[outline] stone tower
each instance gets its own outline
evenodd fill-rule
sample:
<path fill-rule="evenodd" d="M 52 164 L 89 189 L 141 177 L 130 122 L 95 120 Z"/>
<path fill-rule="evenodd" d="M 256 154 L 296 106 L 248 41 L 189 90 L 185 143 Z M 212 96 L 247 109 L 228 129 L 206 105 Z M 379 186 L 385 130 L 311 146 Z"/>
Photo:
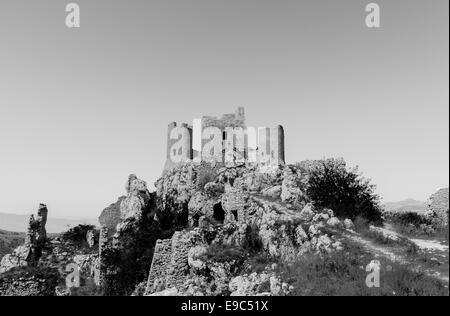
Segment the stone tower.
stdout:
<path fill-rule="evenodd" d="M 187 125 L 189 124 L 183 123 L 179 126 L 174 121 L 168 125 L 167 140 L 166 162 L 165 164 L 164 171 L 170 170 L 175 166 L 186 162 L 192 159 L 192 128 Z"/>
<path fill-rule="evenodd" d="M 285 164 L 284 130 L 281 125 L 271 128 L 265 127 L 255 128 L 246 126 L 245 108 L 239 107 L 235 113 L 225 114 L 219 117 L 211 116 L 204 116 L 200 119 L 195 119 L 192 127 L 185 123 L 178 126 L 175 122 L 168 124 L 166 161 L 163 173 L 180 164 L 190 161 L 198 162 L 205 161 L 218 162 L 230 166 L 245 164 L 256 164 L 267 170 L 277 169 L 281 165 Z"/>

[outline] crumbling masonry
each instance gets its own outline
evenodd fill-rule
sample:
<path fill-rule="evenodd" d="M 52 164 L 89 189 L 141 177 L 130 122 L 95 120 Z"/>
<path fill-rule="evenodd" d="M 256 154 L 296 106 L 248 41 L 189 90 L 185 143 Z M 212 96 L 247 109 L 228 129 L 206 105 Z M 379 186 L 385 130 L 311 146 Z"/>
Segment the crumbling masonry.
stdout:
<path fill-rule="evenodd" d="M 271 169 L 285 163 L 284 130 L 281 125 L 271 128 L 261 127 L 257 128 L 247 127 L 245 119 L 245 110 L 240 106 L 234 114 L 225 114 L 220 117 L 204 116 L 199 120 L 194 120 L 192 127 L 186 123 L 178 124 L 173 122 L 168 125 L 166 161 L 164 171 L 169 170 L 182 163 L 189 161 L 199 162 L 204 161 L 212 161 L 220 163 L 237 164 L 249 163 L 260 165 L 271 165 Z"/>
<path fill-rule="evenodd" d="M 152 263 L 147 283 L 146 293 L 148 294 L 159 291 L 165 288 L 178 287 L 182 285 L 189 269 L 188 262 L 188 254 L 189 250 L 193 245 L 189 235 L 182 232 L 176 231 L 171 239 L 158 240 L 156 244 Z"/>

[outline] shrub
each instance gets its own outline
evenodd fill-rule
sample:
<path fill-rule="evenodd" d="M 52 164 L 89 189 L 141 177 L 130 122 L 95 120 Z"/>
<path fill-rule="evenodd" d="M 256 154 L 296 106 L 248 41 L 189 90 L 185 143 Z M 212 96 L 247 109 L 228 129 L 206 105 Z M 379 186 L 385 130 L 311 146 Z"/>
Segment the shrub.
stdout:
<path fill-rule="evenodd" d="M 196 185 L 199 190 L 203 190 L 206 184 L 210 182 L 212 182 L 216 179 L 217 175 L 216 169 L 209 163 L 205 162 L 202 162 L 198 168 L 197 171 Z"/>
<path fill-rule="evenodd" d="M 243 248 L 239 247 L 222 244 L 213 244 L 208 247 L 207 252 L 202 256 L 207 260 L 221 263 L 234 261 L 236 263 L 240 263 L 244 262 L 247 257 L 247 252 Z"/>
<path fill-rule="evenodd" d="M 276 259 L 270 256 L 266 253 L 260 253 L 253 256 L 248 259 L 247 264 L 248 267 L 246 272 L 250 273 L 254 272 L 259 273 L 263 272 L 267 267 L 273 263 L 276 263 Z"/>
<path fill-rule="evenodd" d="M 247 250 L 248 252 L 252 253 L 261 251 L 261 250 L 263 246 L 262 241 L 259 235 L 259 228 L 255 225 L 251 225 L 247 227 L 244 241 L 243 242 L 243 248 Z"/>
<path fill-rule="evenodd" d="M 360 233 L 368 230 L 370 225 L 368 220 L 364 218 L 361 216 L 357 216 L 353 222 L 355 231 Z"/>
<path fill-rule="evenodd" d="M 424 215 L 413 212 L 397 213 L 392 213 L 390 212 L 385 215 L 398 232 L 407 236 L 416 237 L 434 237 L 443 238 L 448 241 L 448 226 L 444 227 L 435 227 L 432 219 L 429 218 Z"/>
<path fill-rule="evenodd" d="M 390 218 L 391 219 L 393 223 L 398 224 L 405 226 L 407 226 L 411 224 L 417 227 L 418 227 L 424 224 L 425 225 L 430 225 L 431 223 L 429 219 L 425 216 L 414 212 L 405 212 L 403 213 L 396 213 L 391 215 Z"/>
<path fill-rule="evenodd" d="M 400 242 L 390 238 L 386 236 L 382 233 L 377 231 L 371 230 L 369 228 L 369 230 L 362 232 L 363 236 L 370 239 L 376 243 L 382 245 L 392 245 L 399 244 Z"/>
<path fill-rule="evenodd" d="M 91 225 L 85 225 L 81 224 L 70 229 L 66 232 L 62 234 L 62 239 L 68 241 L 81 245 L 87 245 L 86 236 L 87 232 L 91 230 L 95 230 L 95 226 Z"/>
<path fill-rule="evenodd" d="M 310 173 L 307 194 L 317 208 L 329 208 L 333 210 L 336 216 L 343 218 L 349 218 L 353 220 L 359 216 L 363 217 L 373 224 L 382 224 L 381 210 L 379 204 L 379 197 L 374 193 L 375 186 L 371 184 L 369 180 L 362 177 L 358 172 L 357 168 L 349 169 L 343 159 L 326 159 L 318 162 Z"/>

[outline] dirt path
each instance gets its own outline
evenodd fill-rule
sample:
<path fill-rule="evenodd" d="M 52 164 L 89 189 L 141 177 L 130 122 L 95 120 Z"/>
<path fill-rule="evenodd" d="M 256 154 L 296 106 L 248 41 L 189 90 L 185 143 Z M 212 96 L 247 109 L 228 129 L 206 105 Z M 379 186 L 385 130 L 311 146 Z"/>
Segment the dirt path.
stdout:
<path fill-rule="evenodd" d="M 396 251 L 395 252 L 395 248 L 384 246 L 378 245 L 372 241 L 362 236 L 355 232 L 351 231 L 347 231 L 342 235 L 345 237 L 366 249 L 368 251 L 374 254 L 375 257 L 383 257 L 389 259 L 394 262 L 404 265 L 408 265 L 412 267 L 415 271 L 422 271 L 429 276 L 438 279 L 447 283 L 449 283 L 449 279 L 448 272 L 446 276 L 434 269 L 429 268 L 425 269 L 419 264 L 412 264 L 410 259 Z M 434 241 L 430 241 L 427 243 L 423 243 L 419 240 L 423 247 L 427 246 L 430 247 L 438 247 L 437 244 Z M 448 251 L 448 245 L 446 249 Z M 418 244 L 419 248 L 421 246 Z"/>
<path fill-rule="evenodd" d="M 442 265 L 440 269 L 436 269 L 428 267 L 423 264 L 417 262 L 404 254 L 404 250 L 400 244 L 394 246 L 380 245 L 369 239 L 351 230 L 348 230 L 343 233 L 343 237 L 361 246 L 376 257 L 381 258 L 386 258 L 394 262 L 407 266 L 416 271 L 422 271 L 427 275 L 445 282 L 449 284 L 449 279 L 448 266 Z M 423 252 L 427 254 L 430 258 L 439 252 L 438 256 L 442 257 L 446 255 L 448 263 L 448 253 L 449 247 L 438 242 L 440 241 L 415 239 L 410 239 L 398 233 L 391 227 L 387 226 L 383 228 L 378 228 L 383 234 L 387 234 L 394 238 L 397 236 L 398 240 L 404 239 L 408 239 L 416 244 Z M 278 201 L 274 201 L 269 198 L 259 195 L 253 194 L 251 196 L 253 200 L 263 204 L 265 204 L 273 208 L 282 216 L 298 216 L 298 212 L 290 209 L 285 205 Z M 432 251 L 432 256 L 429 255 Z"/>
<path fill-rule="evenodd" d="M 415 238 L 410 238 L 410 240 L 416 244 L 419 248 L 425 251 L 439 251 L 444 252 L 449 251 L 449 246 L 444 244 L 437 240 L 431 240 Z"/>
<path fill-rule="evenodd" d="M 343 234 L 343 236 L 365 248 L 368 251 L 374 254 L 375 257 L 384 257 L 398 263 L 403 264 L 408 264 L 408 261 L 403 257 L 395 253 L 384 246 L 377 245 L 372 241 L 368 239 L 363 237 L 357 233 L 349 230 Z"/>

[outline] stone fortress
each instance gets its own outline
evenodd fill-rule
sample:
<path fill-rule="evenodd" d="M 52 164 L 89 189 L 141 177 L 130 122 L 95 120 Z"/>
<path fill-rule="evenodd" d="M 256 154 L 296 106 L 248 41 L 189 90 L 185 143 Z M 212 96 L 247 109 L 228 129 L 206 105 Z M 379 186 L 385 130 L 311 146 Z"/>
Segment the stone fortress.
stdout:
<path fill-rule="evenodd" d="M 204 116 L 200 119 L 194 119 L 192 126 L 185 123 L 178 125 L 174 122 L 168 125 L 167 142 L 167 157 L 164 172 L 168 172 L 175 167 L 187 162 L 208 162 L 227 170 L 222 167 L 247 166 L 256 166 L 268 171 L 276 169 L 285 164 L 284 139 L 284 131 L 281 125 L 271 128 L 264 127 L 254 128 L 247 126 L 244 107 L 239 107 L 234 114 L 225 114 L 220 117 Z M 177 232 L 170 238 L 157 241 L 147 283 L 146 292 L 151 293 L 170 287 L 180 286 L 179 282 L 183 282 L 183 276 L 189 268 L 187 260 L 189 251 L 194 246 L 188 235 L 181 232 Z M 190 228 L 203 227 L 209 218 L 222 223 L 230 223 L 245 222 L 248 216 L 246 206 L 250 202 L 248 196 L 235 191 L 228 185 L 224 193 L 216 200 L 203 200 L 203 195 L 197 195 L 192 198 L 189 204 L 189 224 Z M 211 184 L 206 186 L 206 190 L 213 190 L 218 188 L 210 188 Z M 210 143 L 214 143 L 211 147 Z"/>
<path fill-rule="evenodd" d="M 235 113 L 222 115 L 220 118 L 211 116 L 204 116 L 200 119 L 194 119 L 192 126 L 186 123 L 178 124 L 174 122 L 168 124 L 166 161 L 164 171 L 168 171 L 174 167 L 188 161 L 200 162 L 204 161 L 222 164 L 229 166 L 247 164 L 252 164 L 273 169 L 285 164 L 284 135 L 284 128 L 280 125 L 271 128 L 265 127 L 254 128 L 246 125 L 245 112 L 244 107 L 239 107 Z"/>

